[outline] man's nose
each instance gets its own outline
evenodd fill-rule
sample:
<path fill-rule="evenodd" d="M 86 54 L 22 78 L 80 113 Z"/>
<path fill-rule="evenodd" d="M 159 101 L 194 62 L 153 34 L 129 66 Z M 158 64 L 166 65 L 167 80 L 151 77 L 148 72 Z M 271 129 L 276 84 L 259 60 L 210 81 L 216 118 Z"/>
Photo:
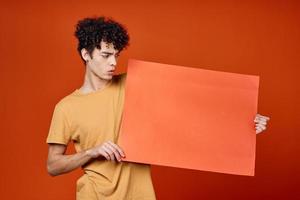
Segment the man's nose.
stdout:
<path fill-rule="evenodd" d="M 115 66 L 116 66 L 117 62 L 117 60 L 115 56 L 111 56 L 110 65 Z"/>

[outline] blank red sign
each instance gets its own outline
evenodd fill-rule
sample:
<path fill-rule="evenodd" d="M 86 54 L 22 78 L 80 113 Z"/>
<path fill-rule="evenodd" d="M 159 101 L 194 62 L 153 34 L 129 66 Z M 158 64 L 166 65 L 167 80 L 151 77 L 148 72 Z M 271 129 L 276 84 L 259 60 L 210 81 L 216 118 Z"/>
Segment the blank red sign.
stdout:
<path fill-rule="evenodd" d="M 255 76 L 215 71 L 135 60 L 129 60 L 126 83 L 124 111 L 119 138 L 119 145 L 124 149 L 127 161 L 175 167 L 233 174 L 254 176 L 255 150 L 256 137 L 254 125 L 254 118 L 257 112 L 259 77 Z"/>

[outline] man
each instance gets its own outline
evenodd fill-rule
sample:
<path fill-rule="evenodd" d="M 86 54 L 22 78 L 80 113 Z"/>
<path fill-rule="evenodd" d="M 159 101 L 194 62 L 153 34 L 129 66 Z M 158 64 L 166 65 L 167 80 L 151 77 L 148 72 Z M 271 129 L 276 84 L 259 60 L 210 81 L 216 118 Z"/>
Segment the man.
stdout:
<path fill-rule="evenodd" d="M 79 167 L 83 168 L 84 174 L 77 182 L 77 191 L 76 196 L 77 200 L 86 200 L 109 199 L 119 200 L 128 199 L 155 199 L 155 195 L 151 179 L 150 170 L 149 165 L 125 162 L 121 162 L 125 155 L 124 151 L 115 143 L 117 142 L 123 108 L 124 94 L 124 90 L 126 75 L 114 75 L 118 57 L 121 51 L 128 46 L 129 36 L 125 28 L 120 24 L 110 19 L 101 17 L 97 18 L 87 18 L 78 22 L 75 34 L 78 40 L 78 51 L 85 64 L 86 68 L 85 76 L 83 86 L 64 98 L 56 105 L 47 139 L 49 146 L 48 163 L 47 161 L 48 172 L 54 176 L 69 172 Z M 267 117 L 257 115 L 255 120 L 257 133 L 266 129 Z M 66 148 L 70 141 L 74 142 L 75 148 L 77 153 L 70 155 L 65 155 Z"/>
<path fill-rule="evenodd" d="M 121 162 L 125 155 L 121 148 L 116 143 L 117 141 L 123 107 L 125 75 L 120 75 L 114 76 L 114 72 L 120 52 L 128 45 L 129 37 L 125 28 L 118 23 L 112 20 L 101 17 L 99 18 L 88 18 L 81 21 L 77 24 L 75 35 L 78 40 L 78 50 L 86 66 L 85 78 L 82 87 L 61 100 L 55 107 L 47 141 L 49 143 L 48 168 L 49 173 L 54 176 L 69 172 L 81 166 L 85 173 L 77 182 L 77 200 L 116 199 L 116 200 L 127 199 L 155 199 L 155 194 L 152 184 L 149 165 Z M 68 142 L 72 140 L 74 142 L 75 148 L 78 153 L 71 155 L 64 155 Z"/>

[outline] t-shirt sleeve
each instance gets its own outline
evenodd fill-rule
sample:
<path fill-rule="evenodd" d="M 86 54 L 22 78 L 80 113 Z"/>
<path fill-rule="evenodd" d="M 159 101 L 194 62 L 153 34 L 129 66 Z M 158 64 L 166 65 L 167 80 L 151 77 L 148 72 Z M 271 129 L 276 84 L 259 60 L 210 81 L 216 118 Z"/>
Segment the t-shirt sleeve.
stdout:
<path fill-rule="evenodd" d="M 63 144 L 67 145 L 71 138 L 71 132 L 70 127 L 69 120 L 67 117 L 66 113 L 61 105 L 57 104 L 59 105 L 56 105 L 54 111 L 48 135 L 46 142 L 49 143 L 54 143 Z"/>

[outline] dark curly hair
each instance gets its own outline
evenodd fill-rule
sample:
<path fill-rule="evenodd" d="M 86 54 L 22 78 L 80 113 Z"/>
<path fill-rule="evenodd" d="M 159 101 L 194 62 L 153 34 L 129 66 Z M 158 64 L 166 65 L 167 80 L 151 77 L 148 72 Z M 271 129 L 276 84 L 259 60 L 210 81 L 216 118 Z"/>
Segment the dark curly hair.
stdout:
<path fill-rule="evenodd" d="M 79 20 L 76 26 L 75 36 L 78 40 L 78 45 L 77 49 L 81 57 L 81 51 L 84 47 L 91 56 L 94 49 L 96 48 L 101 49 L 100 42 L 102 41 L 107 43 L 111 43 L 115 46 L 113 47 L 120 52 L 129 45 L 129 35 L 125 27 L 119 23 L 109 18 L 101 16 L 102 17 L 87 18 Z"/>

